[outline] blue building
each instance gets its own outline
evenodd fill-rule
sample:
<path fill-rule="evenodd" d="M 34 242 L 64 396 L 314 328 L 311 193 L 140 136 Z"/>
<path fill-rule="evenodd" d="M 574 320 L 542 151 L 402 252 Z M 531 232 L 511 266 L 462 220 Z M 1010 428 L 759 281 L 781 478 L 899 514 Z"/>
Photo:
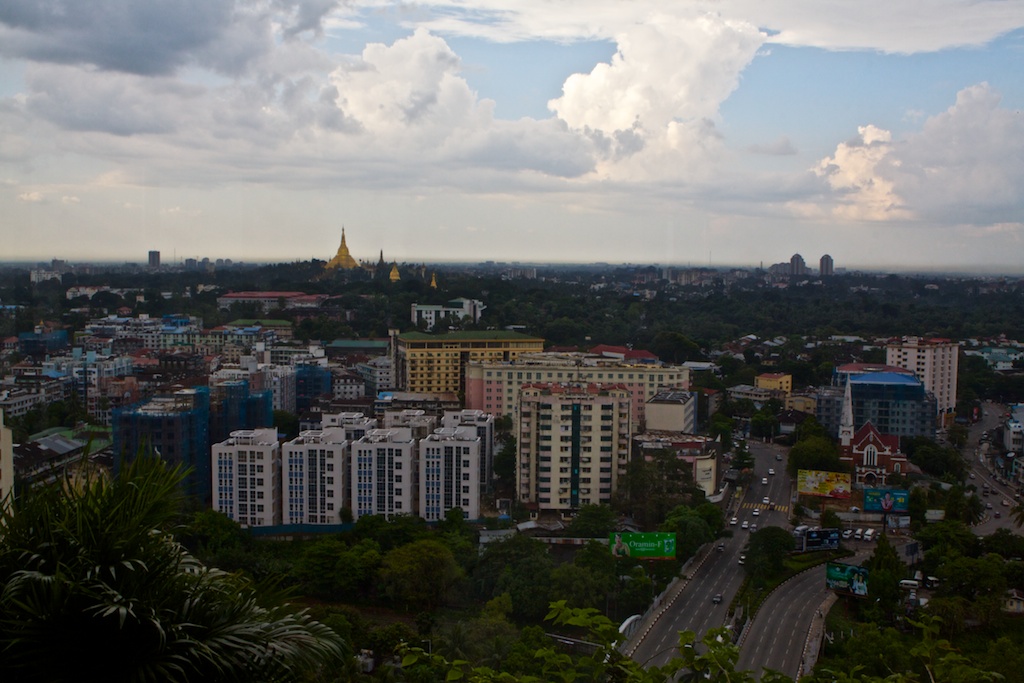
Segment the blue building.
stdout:
<path fill-rule="evenodd" d="M 156 454 L 171 465 L 182 465 L 190 469 L 183 484 L 186 494 L 209 505 L 212 500 L 209 427 L 210 423 L 210 392 L 206 386 L 179 390 L 170 396 L 157 397 L 128 408 L 114 410 L 112 415 L 115 476 L 119 474 L 122 467 L 140 455 Z"/>

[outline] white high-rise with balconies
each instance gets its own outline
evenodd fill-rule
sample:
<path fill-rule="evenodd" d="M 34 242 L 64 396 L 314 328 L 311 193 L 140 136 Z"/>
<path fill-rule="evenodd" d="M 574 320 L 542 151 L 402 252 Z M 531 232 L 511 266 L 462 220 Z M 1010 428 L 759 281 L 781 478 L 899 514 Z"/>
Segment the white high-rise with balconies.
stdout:
<path fill-rule="evenodd" d="M 934 394 L 937 402 L 937 410 L 939 414 L 952 414 L 956 406 L 958 362 L 960 347 L 959 343 L 946 339 L 911 337 L 904 337 L 900 340 L 886 345 L 886 364 L 912 371 L 924 385 L 926 390 Z"/>
<path fill-rule="evenodd" d="M 460 507 L 465 518 L 477 520 L 480 516 L 480 492 L 479 473 L 481 442 L 474 427 L 440 428 L 419 442 L 419 515 L 428 521 L 442 521 L 449 510 Z"/>
<path fill-rule="evenodd" d="M 232 431 L 228 439 L 212 446 L 213 509 L 217 510 L 243 526 L 273 526 L 281 524 L 280 492 L 281 452 L 275 428 Z"/>
<path fill-rule="evenodd" d="M 342 428 L 304 431 L 296 438 L 284 444 L 282 458 L 283 470 L 282 503 L 284 522 L 288 524 L 307 524 L 314 525 L 337 524 L 341 522 L 340 512 L 349 504 L 346 498 L 348 441 Z"/>
<path fill-rule="evenodd" d="M 388 429 L 374 429 L 352 444 L 350 462 L 351 506 L 354 520 L 366 515 L 382 515 L 388 518 L 403 514 L 417 514 L 416 506 L 418 499 L 416 494 L 418 455 L 418 443 L 413 437 L 411 428 L 395 427 Z"/>

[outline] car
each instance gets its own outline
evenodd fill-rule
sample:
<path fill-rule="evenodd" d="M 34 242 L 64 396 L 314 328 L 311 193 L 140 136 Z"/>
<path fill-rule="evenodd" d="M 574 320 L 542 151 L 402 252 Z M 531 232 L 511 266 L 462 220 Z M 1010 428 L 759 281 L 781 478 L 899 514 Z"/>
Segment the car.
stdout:
<path fill-rule="evenodd" d="M 725 544 L 723 543 L 719 543 L 717 547 L 717 551 L 720 552 L 724 552 L 725 550 Z"/>
<path fill-rule="evenodd" d="M 752 511 L 752 515 L 756 517 L 757 515 L 758 517 L 760 513 L 760 509 L 755 507 Z"/>
<path fill-rule="evenodd" d="M 990 510 L 994 508 L 990 502 L 985 504 L 985 508 Z"/>
<path fill-rule="evenodd" d="M 997 510 L 996 512 L 995 510 L 994 517 L 997 519 L 1001 518 L 1001 512 Z"/>
<path fill-rule="evenodd" d="M 761 481 L 762 485 L 766 485 L 768 484 L 768 480 L 767 477 L 763 477 Z"/>
<path fill-rule="evenodd" d="M 782 455 L 777 453 L 775 456 L 776 461 L 782 461 Z"/>
<path fill-rule="evenodd" d="M 742 522 L 741 528 L 744 530 L 748 529 L 749 527 L 749 522 L 745 520 L 745 521 Z"/>
<path fill-rule="evenodd" d="M 719 604 L 721 603 L 723 599 L 722 594 L 718 593 L 717 593 L 713 596 L 712 601 L 715 604 Z"/>
<path fill-rule="evenodd" d="M 1009 507 L 1010 505 L 1009 499 L 1004 498 L 1001 503 L 1003 507 Z"/>
<path fill-rule="evenodd" d="M 851 529 L 845 529 L 842 533 L 842 538 L 847 540 L 851 538 L 853 534 L 853 530 Z"/>
<path fill-rule="evenodd" d="M 743 565 L 745 564 L 746 556 L 745 554 L 741 554 L 739 557 L 738 564 Z"/>
<path fill-rule="evenodd" d="M 854 506 L 850 508 L 850 511 L 853 513 L 857 513 L 861 512 L 861 509 L 859 507 L 855 506 Z"/>
<path fill-rule="evenodd" d="M 776 473 L 774 469 L 775 468 L 769 468 L 768 473 L 770 475 L 775 475 Z"/>
<path fill-rule="evenodd" d="M 729 523 L 731 525 L 729 526 L 734 526 L 738 524 L 738 518 L 736 517 L 732 517 Z"/>
<path fill-rule="evenodd" d="M 770 499 L 768 496 L 764 496 L 761 503 L 766 505 L 770 503 Z"/>
<path fill-rule="evenodd" d="M 756 532 L 758 528 L 756 522 L 755 524 L 751 524 L 749 531 L 752 532 Z"/>
<path fill-rule="evenodd" d="M 971 480 L 972 479 L 976 479 L 976 477 L 975 473 L 971 472 L 969 476 Z"/>
<path fill-rule="evenodd" d="M 768 509 L 771 510 L 775 510 L 776 508 L 776 504 L 774 503 L 769 503 Z"/>

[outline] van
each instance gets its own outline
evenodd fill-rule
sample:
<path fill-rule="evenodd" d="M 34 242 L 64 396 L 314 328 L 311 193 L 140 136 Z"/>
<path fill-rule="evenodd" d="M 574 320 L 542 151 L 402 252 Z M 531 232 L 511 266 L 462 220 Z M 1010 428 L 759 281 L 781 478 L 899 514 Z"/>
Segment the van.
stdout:
<path fill-rule="evenodd" d="M 869 542 L 874 540 L 874 536 L 875 530 L 869 528 L 864 531 L 863 538 L 864 541 L 869 541 Z"/>
<path fill-rule="evenodd" d="M 860 528 L 858 528 L 854 533 L 853 538 L 856 540 L 861 540 L 863 536 L 864 531 Z"/>
<path fill-rule="evenodd" d="M 900 588 L 906 590 L 914 590 L 916 591 L 919 587 L 919 582 L 915 580 L 909 579 L 904 579 L 899 582 Z"/>
<path fill-rule="evenodd" d="M 800 525 L 795 527 L 793 533 L 797 537 L 805 535 L 809 528 L 807 525 Z"/>

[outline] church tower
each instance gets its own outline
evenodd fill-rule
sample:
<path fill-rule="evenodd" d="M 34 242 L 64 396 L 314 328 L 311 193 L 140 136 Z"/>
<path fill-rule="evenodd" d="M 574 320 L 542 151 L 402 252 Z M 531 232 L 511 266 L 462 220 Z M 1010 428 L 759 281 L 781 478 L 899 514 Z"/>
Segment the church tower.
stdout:
<path fill-rule="evenodd" d="M 358 268 L 358 263 L 351 255 L 347 246 L 344 227 L 343 226 L 341 237 L 341 243 L 336 254 L 326 266 L 326 268 L 331 269 L 342 268 L 340 269 L 350 270 Z"/>
<path fill-rule="evenodd" d="M 852 390 L 849 376 L 847 376 L 842 405 L 841 423 L 839 433 L 840 442 L 841 446 L 845 448 L 850 446 L 854 435 L 854 423 L 852 397 Z"/>

